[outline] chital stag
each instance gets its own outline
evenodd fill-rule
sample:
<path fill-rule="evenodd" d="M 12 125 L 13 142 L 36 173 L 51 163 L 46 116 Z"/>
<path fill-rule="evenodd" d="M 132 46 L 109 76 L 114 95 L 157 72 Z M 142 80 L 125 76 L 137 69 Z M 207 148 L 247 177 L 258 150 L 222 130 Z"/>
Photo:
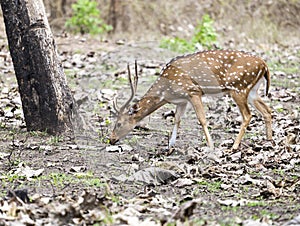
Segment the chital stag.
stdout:
<path fill-rule="evenodd" d="M 214 147 L 213 142 L 209 133 L 207 126 L 202 98 L 203 95 L 216 94 L 226 92 L 233 98 L 239 109 L 243 119 L 240 130 L 236 138 L 232 148 L 236 150 L 239 146 L 246 129 L 250 122 L 251 114 L 249 107 L 248 102 L 262 114 L 265 122 L 267 139 L 272 141 L 271 114 L 271 110 L 258 95 L 258 90 L 261 84 L 265 81 L 265 93 L 267 96 L 270 85 L 270 76 L 268 68 L 265 62 L 261 59 L 248 53 L 237 51 L 216 50 L 212 51 L 199 52 L 174 58 L 163 68 L 157 80 L 141 99 L 136 103 L 130 106 L 130 103 L 135 94 L 137 86 L 137 68 L 133 85 L 131 78 L 129 67 L 128 68 L 129 79 L 132 93 L 130 99 L 122 106 L 118 112 L 118 117 L 114 128 L 110 138 L 110 143 L 114 144 L 121 138 L 127 135 L 136 125 L 141 120 L 168 102 L 176 105 L 175 124 L 169 143 L 169 147 L 174 146 L 181 117 L 184 113 L 188 102 L 192 104 L 198 119 L 203 128 L 207 143 L 210 148 Z"/>

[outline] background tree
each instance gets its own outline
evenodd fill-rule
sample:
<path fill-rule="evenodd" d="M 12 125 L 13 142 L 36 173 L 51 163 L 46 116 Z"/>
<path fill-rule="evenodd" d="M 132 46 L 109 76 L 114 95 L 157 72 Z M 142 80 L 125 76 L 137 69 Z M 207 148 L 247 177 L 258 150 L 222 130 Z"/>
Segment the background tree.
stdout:
<path fill-rule="evenodd" d="M 23 0 L 16 1 L 6 0 L 1 0 L 1 3 L 9 46 L 19 87 L 22 103 L 26 126 L 29 131 L 34 130 L 46 131 L 52 134 L 59 134 L 67 132 L 73 132 L 74 123 L 75 103 L 70 90 L 67 85 L 62 66 L 58 59 L 56 48 L 51 30 L 49 26 L 42 0 L 29 1 Z"/>

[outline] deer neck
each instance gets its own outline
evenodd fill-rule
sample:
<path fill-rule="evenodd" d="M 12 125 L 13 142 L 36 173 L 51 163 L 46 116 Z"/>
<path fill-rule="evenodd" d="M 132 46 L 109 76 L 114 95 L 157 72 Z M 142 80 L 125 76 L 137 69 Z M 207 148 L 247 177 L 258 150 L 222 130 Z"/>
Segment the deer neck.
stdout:
<path fill-rule="evenodd" d="M 163 87 L 161 86 L 155 86 L 158 84 L 154 85 L 153 85 L 141 99 L 136 103 L 138 107 L 138 111 L 136 113 L 134 117 L 135 117 L 136 121 L 139 121 L 153 112 L 162 106 L 167 103 L 167 102 L 164 97 Z"/>
<path fill-rule="evenodd" d="M 165 101 L 159 97 L 144 96 L 141 100 L 137 102 L 137 104 L 139 108 L 134 117 L 135 118 L 137 122 L 141 120 L 159 108 L 165 104 L 166 104 L 166 101 Z"/>

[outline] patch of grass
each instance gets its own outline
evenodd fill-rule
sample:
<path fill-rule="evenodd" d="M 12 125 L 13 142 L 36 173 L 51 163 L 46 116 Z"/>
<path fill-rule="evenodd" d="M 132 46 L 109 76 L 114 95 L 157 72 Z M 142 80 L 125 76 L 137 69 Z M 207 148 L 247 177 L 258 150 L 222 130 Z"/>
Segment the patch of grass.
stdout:
<path fill-rule="evenodd" d="M 271 71 L 281 71 L 288 74 L 293 74 L 298 72 L 299 70 L 299 66 L 298 68 L 297 62 L 291 61 L 285 63 L 277 61 L 271 61 L 267 63 Z M 272 54 L 270 53 L 269 53 L 270 55 Z"/>
<path fill-rule="evenodd" d="M 57 145 L 64 140 L 62 136 L 51 136 L 47 142 L 49 145 Z"/>
<path fill-rule="evenodd" d="M 0 190 L 0 198 L 3 198 L 7 196 L 7 192 L 4 190 Z M 4 188 L 4 186 L 1 187 Z"/>
<path fill-rule="evenodd" d="M 268 206 L 268 203 L 267 203 L 263 201 L 250 201 L 252 202 L 248 202 L 246 205 L 246 206 L 251 207 L 255 207 L 262 206 L 260 207 L 264 206 Z"/>
<path fill-rule="evenodd" d="M 78 182 L 82 183 L 90 187 L 102 187 L 106 185 L 103 181 L 98 178 L 94 177 L 93 173 L 90 171 L 89 171 L 85 173 L 76 173 L 75 176 L 79 181 Z"/>
<path fill-rule="evenodd" d="M 97 132 L 99 138 L 99 142 L 103 144 L 108 144 L 110 143 L 110 139 L 108 137 L 109 133 L 108 129 L 104 130 L 98 129 Z"/>
<path fill-rule="evenodd" d="M 268 64 L 272 75 L 272 72 L 281 72 L 287 75 L 287 76 L 281 75 L 283 76 L 273 76 L 272 79 L 272 85 L 274 86 L 278 86 L 290 88 L 295 87 L 295 88 L 299 86 L 300 80 L 298 77 L 293 78 L 292 79 L 290 75 L 294 75 L 298 73 L 299 73 L 299 69 L 298 62 L 294 61 L 281 62 L 278 60 L 275 60 L 268 62 Z M 267 53 L 271 55 L 273 53 Z"/>
<path fill-rule="evenodd" d="M 251 171 L 247 172 L 250 173 L 248 174 L 259 178 L 263 176 L 263 173 L 259 172 Z"/>
<path fill-rule="evenodd" d="M 25 178 L 25 176 L 21 176 L 16 174 L 6 173 L 7 174 L 2 174 L 1 176 L 1 180 L 3 183 L 8 182 L 6 183 L 11 183 L 17 180 L 24 180 Z"/>
<path fill-rule="evenodd" d="M 73 69 L 64 69 L 65 74 L 67 78 L 68 84 L 71 89 L 75 89 L 77 86 L 77 80 L 76 71 Z"/>
<path fill-rule="evenodd" d="M 47 132 L 45 131 L 46 132 L 36 131 L 30 131 L 29 134 L 34 137 L 43 137 L 48 136 Z"/>
<path fill-rule="evenodd" d="M 65 186 L 67 184 L 80 184 L 85 185 L 89 187 L 102 187 L 106 185 L 101 179 L 95 177 L 92 172 L 82 173 L 77 173 L 73 175 L 69 175 L 64 173 L 57 172 L 53 172 L 48 175 L 41 176 L 36 179 L 36 180 L 41 181 L 46 180 L 50 181 L 53 186 L 56 187 L 61 188 Z"/>
<path fill-rule="evenodd" d="M 278 217 L 278 215 L 274 213 L 272 213 L 268 211 L 263 209 L 262 211 L 261 209 L 259 215 L 254 215 L 253 214 L 252 219 L 257 220 L 262 218 L 263 217 L 270 219 L 277 219 Z"/>
<path fill-rule="evenodd" d="M 278 86 L 290 88 L 296 88 L 300 85 L 300 80 L 299 76 L 295 76 L 295 75 L 299 73 L 299 66 L 298 57 L 295 56 L 300 56 L 300 52 L 299 50 L 295 53 L 293 53 L 294 57 L 290 59 L 288 59 L 286 55 L 283 53 L 278 52 L 276 53 L 269 51 L 265 53 L 270 56 L 271 60 L 267 62 L 271 72 L 271 76 L 274 72 L 281 72 L 284 74 L 282 75 L 272 76 L 272 85 L 274 86 Z M 275 59 L 274 56 L 275 53 L 277 57 Z"/>
<path fill-rule="evenodd" d="M 296 82 L 295 82 L 296 80 L 295 79 L 291 79 L 287 77 L 283 78 L 277 79 L 272 79 L 271 85 L 275 87 L 275 86 L 289 88 L 297 88 L 300 83 L 300 81 Z"/>
<path fill-rule="evenodd" d="M 84 183 L 90 187 L 95 187 L 100 188 L 98 187 L 103 187 L 105 184 L 103 181 L 98 178 L 90 178 L 85 180 L 84 179 Z"/>
<path fill-rule="evenodd" d="M 88 179 L 93 178 L 93 173 L 90 171 L 89 171 L 85 173 L 80 172 L 75 174 L 76 178 L 81 179 Z"/>
<path fill-rule="evenodd" d="M 229 211 L 235 213 L 239 211 L 240 210 L 240 206 L 223 206 L 221 207 L 222 211 Z"/>
<path fill-rule="evenodd" d="M 128 79 L 126 78 L 119 77 L 115 79 L 104 80 L 106 81 L 101 81 L 101 83 L 99 83 L 99 89 L 104 88 L 109 88 L 115 90 L 119 90 L 121 86 L 122 87 L 123 87 L 128 84 Z M 129 89 L 129 84 L 128 87 Z"/>
<path fill-rule="evenodd" d="M 114 219 L 113 215 L 109 209 L 104 206 L 103 207 L 105 211 L 104 211 L 105 213 L 104 214 L 105 216 L 103 220 L 102 220 L 105 226 L 106 225 L 113 225 L 114 223 Z"/>
<path fill-rule="evenodd" d="M 6 128 L 6 124 L 4 122 L 0 122 L 0 128 L 5 129 Z"/>
<path fill-rule="evenodd" d="M 243 186 L 242 187 L 243 191 L 247 193 L 248 193 L 250 189 L 250 185 L 245 185 Z"/>
<path fill-rule="evenodd" d="M 163 48 L 171 50 L 175 52 L 183 53 L 187 52 L 191 52 L 195 51 L 195 46 L 191 43 L 184 39 L 177 37 L 173 37 L 175 38 L 163 38 L 160 43 L 160 47 Z"/>
<path fill-rule="evenodd" d="M 273 173 L 278 175 L 283 176 L 285 175 L 285 171 L 281 169 L 273 169 L 273 171 L 272 169 Z"/>
<path fill-rule="evenodd" d="M 112 26 L 108 25 L 101 19 L 100 14 L 100 10 L 96 7 L 98 7 L 98 3 L 96 1 L 92 0 L 77 0 L 77 2 L 73 4 L 72 3 L 73 16 L 67 20 L 66 24 L 65 25 L 69 30 L 75 33 L 88 34 L 96 35 L 97 34 L 102 34 L 109 31 L 113 29 Z"/>
<path fill-rule="evenodd" d="M 216 192 L 220 190 L 221 188 L 221 186 L 222 182 L 220 181 L 211 181 L 213 182 L 205 181 L 199 181 L 197 184 L 201 187 L 203 187 L 208 188 L 206 189 L 210 192 Z"/>
<path fill-rule="evenodd" d="M 200 44 L 204 47 L 210 49 L 216 44 L 217 40 L 217 35 L 216 30 L 214 27 L 214 22 L 212 18 L 207 14 L 205 14 L 202 18 L 202 19 L 198 24 L 195 29 L 195 32 L 191 42 L 195 44 L 195 45 Z"/>
<path fill-rule="evenodd" d="M 65 173 L 52 173 L 48 175 L 49 180 L 50 180 L 55 187 L 64 187 L 65 183 L 69 183 L 75 180 L 74 179 L 72 176 L 64 174 Z"/>
<path fill-rule="evenodd" d="M 195 51 L 199 45 L 202 47 L 209 49 L 210 49 L 214 48 L 212 47 L 217 44 L 217 35 L 216 30 L 214 27 L 214 20 L 207 14 L 205 14 L 202 18 L 202 20 L 198 22 L 193 35 L 190 41 L 178 37 L 170 38 L 166 38 L 162 39 L 160 43 L 160 47 L 168 49 L 173 51 L 182 53 Z"/>
<path fill-rule="evenodd" d="M 176 223 L 174 222 L 169 222 L 165 225 L 168 226 L 176 226 Z"/>
<path fill-rule="evenodd" d="M 286 111 L 285 110 L 282 105 L 276 105 L 274 106 L 272 107 L 275 108 L 275 109 L 278 113 L 282 113 Z M 274 107 L 276 106 L 276 108 Z"/>
<path fill-rule="evenodd" d="M 253 131 L 247 131 L 247 133 L 245 133 L 244 138 L 244 139 L 248 139 L 246 140 L 253 138 L 254 137 L 255 138 L 257 137 L 262 133 L 258 131 L 253 132 L 255 131 L 251 132 Z"/>
<path fill-rule="evenodd" d="M 67 77 L 67 78 L 74 79 L 75 79 L 76 75 L 75 77 L 76 71 L 73 69 L 64 69 L 64 72 Z"/>
<path fill-rule="evenodd" d="M 134 145 L 138 144 L 138 138 L 139 140 L 138 136 L 133 135 L 130 139 L 125 139 L 124 142 L 129 145 Z"/>
<path fill-rule="evenodd" d="M 207 221 L 203 219 L 193 219 L 192 222 L 189 222 L 191 223 L 186 225 L 195 225 L 200 226 L 208 224 L 207 223 Z"/>

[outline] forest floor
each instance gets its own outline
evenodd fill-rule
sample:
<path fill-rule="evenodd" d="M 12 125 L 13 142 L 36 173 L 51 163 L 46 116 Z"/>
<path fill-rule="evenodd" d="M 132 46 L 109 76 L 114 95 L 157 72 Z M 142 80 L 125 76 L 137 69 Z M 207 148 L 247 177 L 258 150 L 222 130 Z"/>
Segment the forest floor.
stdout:
<path fill-rule="evenodd" d="M 79 113 L 84 123 L 84 128 L 76 131 L 75 140 L 60 136 L 51 136 L 41 132 L 26 132 L 17 85 L 15 80 L 13 67 L 6 45 L 2 46 L 0 57 L 1 64 L 0 85 L 0 225 L 76 225 L 275 225 L 290 225 L 296 221 L 300 226 L 300 140 L 299 136 L 300 96 L 300 46 L 281 47 L 276 45 L 240 47 L 242 49 L 254 51 L 268 62 L 272 77 L 271 96 L 263 98 L 273 110 L 273 133 L 274 145 L 266 141 L 264 122 L 259 114 L 252 108 L 253 118 L 239 149 L 233 152 L 229 151 L 240 125 L 238 110 L 231 99 L 224 97 L 205 97 L 206 114 L 211 134 L 215 142 L 215 151 L 209 150 L 206 146 L 203 131 L 198 123 L 194 112 L 190 105 L 182 121 L 175 149 L 172 153 L 165 152 L 173 122 L 173 117 L 163 118 L 162 114 L 174 109 L 174 105 L 166 105 L 144 120 L 140 130 L 135 130 L 114 146 L 107 145 L 107 138 L 112 130 L 115 118 L 112 102 L 114 95 L 118 93 L 119 103 L 124 103 L 130 94 L 127 77 L 126 63 L 130 63 L 133 70 L 134 59 L 138 60 L 139 78 L 137 99 L 141 98 L 156 78 L 163 65 L 178 54 L 159 48 L 156 42 L 110 43 L 82 37 L 56 37 L 58 51 L 63 63 L 69 85 L 79 106 Z"/>

